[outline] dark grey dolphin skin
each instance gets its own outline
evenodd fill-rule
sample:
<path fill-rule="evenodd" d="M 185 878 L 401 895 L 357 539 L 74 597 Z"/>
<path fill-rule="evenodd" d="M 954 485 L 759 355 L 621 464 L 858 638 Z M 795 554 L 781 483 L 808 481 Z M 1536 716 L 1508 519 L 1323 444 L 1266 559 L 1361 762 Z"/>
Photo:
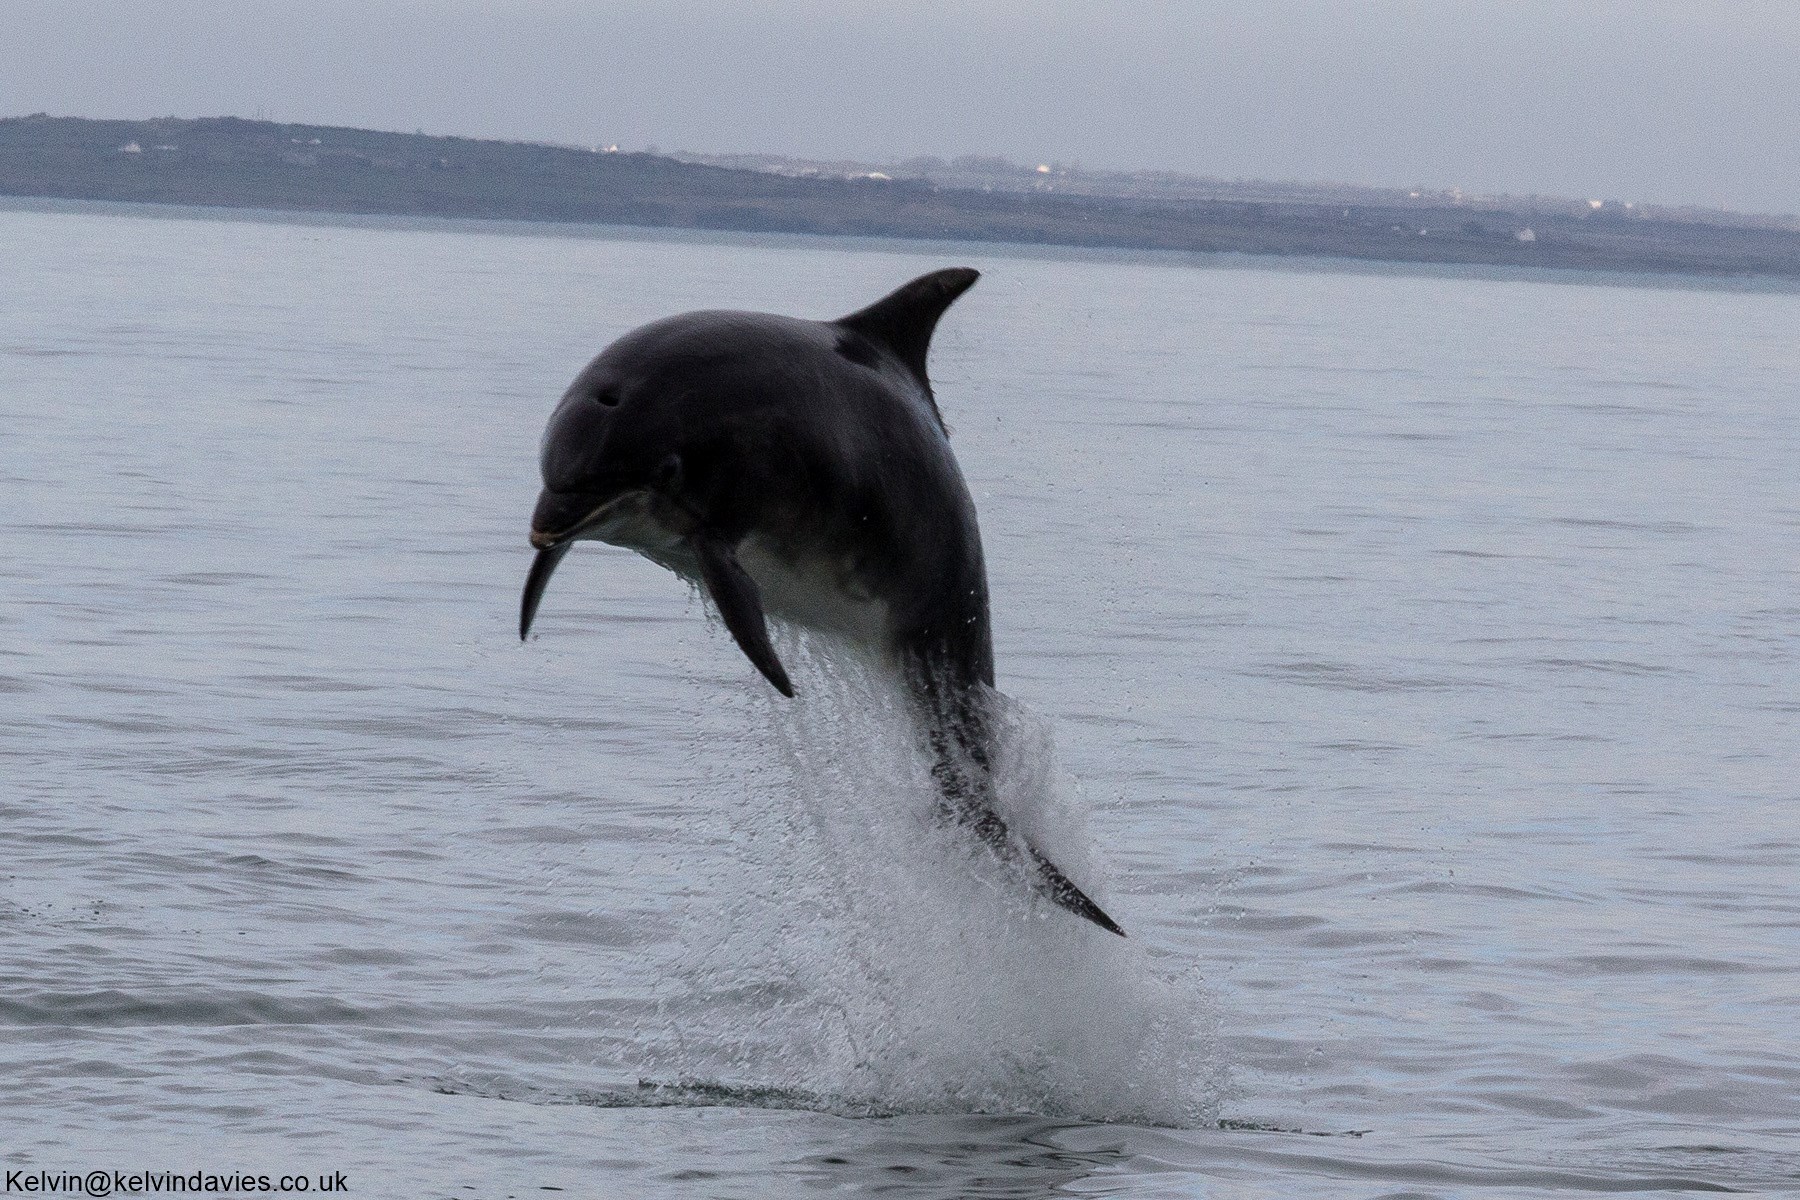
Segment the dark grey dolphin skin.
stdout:
<path fill-rule="evenodd" d="M 543 489 L 533 515 L 530 542 L 538 549 L 521 602 L 520 636 L 526 637 L 552 571 L 577 540 L 596 539 L 632 549 L 706 588 L 737 644 L 777 691 L 791 698 L 795 691 L 768 637 L 765 613 L 875 646 L 905 676 L 933 755 L 943 814 L 975 833 L 1004 860 L 1031 862 L 1037 889 L 1056 903 L 1117 935 L 1124 931 L 1049 860 L 1009 829 L 994 807 L 990 765 L 994 668 L 986 576 L 974 505 L 952 453 L 925 369 L 929 340 L 944 310 L 979 278 L 973 269 L 951 268 L 924 275 L 857 313 L 827 323 L 750 312 L 706 311 L 665 318 L 624 335 L 580 372 L 551 416 L 542 447 Z"/>

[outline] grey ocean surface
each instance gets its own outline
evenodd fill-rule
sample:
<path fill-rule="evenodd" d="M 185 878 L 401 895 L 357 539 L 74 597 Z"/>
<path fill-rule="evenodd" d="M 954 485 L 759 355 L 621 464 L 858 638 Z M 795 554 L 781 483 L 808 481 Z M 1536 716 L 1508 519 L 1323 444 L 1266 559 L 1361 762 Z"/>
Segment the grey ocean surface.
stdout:
<path fill-rule="evenodd" d="M 15 203 L 0 219 L 0 1154 L 8 1168 L 346 1173 L 355 1196 L 899 1196 L 1508 1197 L 1667 1190 L 1800 1194 L 1800 296 L 1784 289 L 868 243 L 101 211 Z M 784 635 L 802 697 L 782 703 L 679 581 L 623 551 L 584 546 L 562 567 L 529 645 L 514 635 L 539 430 L 559 391 L 600 345 L 644 320 L 702 306 L 838 316 L 922 271 L 959 263 L 986 273 L 939 331 L 933 376 L 984 523 L 1002 688 L 1020 703 L 1006 783 L 1019 810 L 1134 934 L 1128 943 L 1010 894 L 929 825 L 926 778 L 890 696 L 836 649 Z"/>

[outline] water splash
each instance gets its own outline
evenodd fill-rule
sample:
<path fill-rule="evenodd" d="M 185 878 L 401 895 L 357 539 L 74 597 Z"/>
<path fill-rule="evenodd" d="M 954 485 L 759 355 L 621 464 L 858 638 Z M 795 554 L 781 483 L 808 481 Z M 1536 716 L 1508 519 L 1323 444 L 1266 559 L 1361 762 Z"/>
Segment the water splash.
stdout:
<path fill-rule="evenodd" d="M 720 822 L 705 900 L 691 911 L 655 1028 L 644 1031 L 646 1074 L 674 1084 L 822 1097 L 842 1112 L 1005 1112 L 1188 1126 L 1214 1121 L 1223 1081 L 1210 1004 L 1190 974 L 1176 978 L 1136 940 L 1120 940 L 1052 905 L 965 834 L 934 822 L 935 789 L 904 695 L 887 673 L 849 649 L 812 637 L 790 636 L 781 651 L 800 689 L 797 700 L 760 704 L 746 724 L 754 731 L 730 758 L 738 772 L 707 805 Z M 1010 702 L 997 725 L 996 783 L 1003 815 L 1103 904 L 1105 888 L 1078 787 L 1057 764 L 1048 722 Z"/>

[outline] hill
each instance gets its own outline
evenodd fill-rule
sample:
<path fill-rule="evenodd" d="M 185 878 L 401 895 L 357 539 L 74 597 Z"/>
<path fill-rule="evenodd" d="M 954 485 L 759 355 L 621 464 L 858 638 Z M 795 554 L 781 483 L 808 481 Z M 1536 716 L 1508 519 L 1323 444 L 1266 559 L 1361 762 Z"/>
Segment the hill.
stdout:
<path fill-rule="evenodd" d="M 746 231 L 978 240 L 1079 246 L 1342 257 L 1365 260 L 1800 277 L 1800 231 L 1766 225 L 1687 221 L 1631 212 L 1622 206 L 1516 208 L 1424 201 L 1357 203 L 1338 198 L 1242 200 L 1207 197 L 945 186 L 928 178 L 839 177 L 727 168 L 649 154 L 221 118 L 124 121 L 36 116 L 0 119 L 0 195 L 331 212 L 504 219 Z"/>

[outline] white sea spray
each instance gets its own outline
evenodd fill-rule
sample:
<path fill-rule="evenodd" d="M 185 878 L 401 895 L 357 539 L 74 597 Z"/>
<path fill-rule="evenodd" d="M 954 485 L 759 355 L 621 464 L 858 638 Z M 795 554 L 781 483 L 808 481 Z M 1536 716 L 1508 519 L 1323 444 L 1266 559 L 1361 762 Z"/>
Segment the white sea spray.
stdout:
<path fill-rule="evenodd" d="M 731 760 L 740 767 L 708 801 L 720 829 L 705 903 L 692 906 L 657 1027 L 646 1034 L 646 1072 L 655 1081 L 851 1112 L 1017 1112 L 1188 1126 L 1212 1119 L 1224 1080 L 1213 1038 L 1213 1007 L 1190 973 L 1152 956 L 1140 940 L 1114 938 L 1035 895 L 1026 881 L 959 830 L 936 821 L 930 766 L 901 690 L 886 672 L 844 647 L 815 638 L 788 638 L 782 651 L 799 688 L 796 701 L 763 703 Z M 1005 817 L 1087 889 L 1104 897 L 1104 868 L 1089 833 L 1080 789 L 1057 762 L 1049 722 L 1008 701 L 997 724 L 996 784 Z"/>

